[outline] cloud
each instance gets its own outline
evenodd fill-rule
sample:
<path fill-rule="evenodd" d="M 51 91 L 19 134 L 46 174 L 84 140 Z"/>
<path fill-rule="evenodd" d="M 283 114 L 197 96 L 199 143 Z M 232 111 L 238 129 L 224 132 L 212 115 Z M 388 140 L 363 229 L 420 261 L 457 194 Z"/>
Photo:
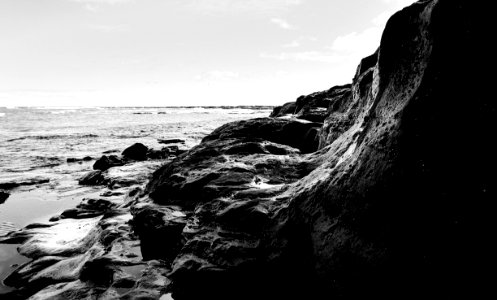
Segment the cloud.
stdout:
<path fill-rule="evenodd" d="M 366 51 L 370 52 L 376 48 L 379 44 L 382 32 L 382 28 L 375 26 L 358 33 L 359 32 L 353 32 L 345 35 L 339 36 L 335 39 L 331 46 L 327 47 L 336 53 L 344 53 L 349 54 L 362 53 Z"/>
<path fill-rule="evenodd" d="M 282 19 L 278 18 L 272 18 L 270 21 L 274 24 L 275 24 L 281 28 L 287 30 L 291 30 L 296 28 L 290 24 L 286 21 Z"/>
<path fill-rule="evenodd" d="M 271 14 L 287 10 L 291 7 L 302 4 L 304 0 L 183 0 L 186 4 L 186 8 L 207 14 L 230 13 L 243 13 L 250 12 Z"/>
<path fill-rule="evenodd" d="M 269 54 L 265 53 L 261 54 L 261 58 L 271 58 L 281 60 L 288 60 L 304 62 L 306 61 L 313 62 L 319 62 L 335 64 L 349 62 L 357 65 L 362 58 L 374 52 L 380 41 L 382 30 L 379 26 L 375 26 L 360 32 L 354 32 L 344 35 L 338 36 L 331 45 L 320 49 L 311 51 L 289 52 L 285 52 L 278 54 Z M 351 69 L 355 69 L 355 66 L 351 66 Z"/>
<path fill-rule="evenodd" d="M 415 2 L 415 0 L 378 0 L 390 6 L 386 10 L 371 20 L 371 26 L 363 31 L 357 32 L 352 32 L 338 36 L 329 46 L 314 50 L 305 51 L 285 52 L 277 54 L 270 54 L 264 53 L 260 55 L 263 58 L 269 58 L 281 60 L 286 60 L 300 62 L 318 62 L 334 64 L 350 64 L 349 68 L 353 71 L 362 58 L 367 56 L 374 52 L 379 45 L 382 33 L 386 23 L 391 15 L 400 9 Z M 298 39 L 290 43 L 282 46 L 286 48 L 296 48 L 301 46 L 302 39 Z"/>
<path fill-rule="evenodd" d="M 301 46 L 301 45 L 300 41 L 296 40 L 292 41 L 292 42 L 282 45 L 282 47 L 287 48 L 296 48 Z"/>
<path fill-rule="evenodd" d="M 98 25 L 94 24 L 92 25 L 87 25 L 86 27 L 92 30 L 98 31 L 104 33 L 108 33 L 121 32 L 125 31 L 126 27 L 127 26 L 121 25 Z"/>
<path fill-rule="evenodd" d="M 206 72 L 200 75 L 195 76 L 195 79 L 201 81 L 215 81 L 213 82 L 220 81 L 226 81 L 235 79 L 239 78 L 239 73 L 234 72 L 225 70 L 214 70 L 212 71 Z"/>
<path fill-rule="evenodd" d="M 132 2 L 132 0 L 72 0 L 70 1 L 75 2 L 89 4 L 108 4 L 112 5 L 124 3 Z"/>
<path fill-rule="evenodd" d="M 380 0 L 383 2 L 387 4 L 392 4 L 397 6 L 401 6 L 404 7 L 409 5 L 417 1 L 418 0 Z"/>
<path fill-rule="evenodd" d="M 133 2 L 135 0 L 71 0 L 69 1 L 84 4 L 84 6 L 87 10 L 95 12 L 99 10 L 100 9 L 102 5 L 115 5 Z"/>
<path fill-rule="evenodd" d="M 340 56 L 326 51 L 305 51 L 301 52 L 286 52 L 278 54 L 272 54 L 262 53 L 260 56 L 263 58 L 268 58 L 282 60 L 290 60 L 299 62 L 306 61 L 315 62 L 334 63 L 338 63 L 342 60 Z"/>
<path fill-rule="evenodd" d="M 288 43 L 282 45 L 281 47 L 286 48 L 297 48 L 310 43 L 308 42 L 312 42 L 314 43 L 318 41 L 318 38 L 311 36 L 302 36 Z"/>

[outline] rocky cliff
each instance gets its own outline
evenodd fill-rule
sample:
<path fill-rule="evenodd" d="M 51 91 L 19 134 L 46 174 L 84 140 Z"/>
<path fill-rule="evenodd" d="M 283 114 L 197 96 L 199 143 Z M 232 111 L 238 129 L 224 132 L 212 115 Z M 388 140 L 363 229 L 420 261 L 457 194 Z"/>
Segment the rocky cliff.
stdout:
<path fill-rule="evenodd" d="M 216 135 L 198 147 L 213 149 L 208 143 L 251 143 L 253 147 L 245 152 L 215 151 L 201 161 L 203 171 L 209 173 L 196 188 L 195 196 L 190 194 L 182 201 L 173 193 L 157 192 L 172 187 L 166 180 L 152 181 L 147 188 L 155 202 L 193 205 L 195 209 L 183 232 L 184 245 L 172 264 L 172 289 L 179 298 L 194 298 L 207 293 L 225 296 L 243 294 L 283 297 L 299 295 L 307 298 L 312 294 L 351 298 L 362 296 L 426 295 L 455 296 L 472 291 L 478 282 L 479 252 L 483 250 L 478 221 L 483 221 L 484 208 L 495 195 L 495 159 L 490 150 L 490 137 L 495 127 L 495 102 L 480 89 L 476 75 L 481 66 L 478 61 L 476 10 L 469 1 L 439 1 L 420 1 L 395 14 L 388 22 L 378 51 L 360 62 L 352 84 L 305 96 L 274 110 L 272 117 L 291 116 L 280 121 L 282 127 L 303 119 L 321 125 L 314 136 L 319 150 L 309 155 L 289 153 L 272 153 L 260 149 L 269 141 L 294 147 L 297 142 L 310 139 L 309 131 L 293 130 L 291 136 L 295 141 L 284 141 L 278 129 L 271 129 L 272 137 L 255 121 L 249 124 L 253 128 L 236 137 Z M 155 174 L 156 179 L 166 174 L 170 180 L 178 170 L 167 172 L 161 170 Z M 226 129 L 249 125 L 230 124 Z M 219 162 L 224 168 L 211 168 Z M 235 179 L 236 185 L 225 182 Z M 183 180 L 197 177 L 196 173 Z"/>
<path fill-rule="evenodd" d="M 436 296 L 452 299 L 463 295 L 474 296 L 485 289 L 487 281 L 483 275 L 488 251 L 489 205 L 495 197 L 495 157 L 492 145 L 497 116 L 495 103 L 479 80 L 480 70 L 487 60 L 476 46 L 478 7 L 469 1 L 430 0 L 418 2 L 393 15 L 387 23 L 378 51 L 360 62 L 352 84 L 305 96 L 275 109 L 271 117 L 226 124 L 205 138 L 202 143 L 157 170 L 143 191 L 130 193 L 125 204 L 98 219 L 87 219 L 80 224 L 89 228 L 77 246 L 87 249 L 70 261 L 81 268 L 61 279 L 54 266 L 70 266 L 68 259 L 55 256 L 41 256 L 32 247 L 23 247 L 39 260 L 10 277 L 11 281 L 37 285 L 35 299 L 75 296 L 112 298 L 123 285 L 129 287 L 122 298 L 147 297 L 154 299 L 171 292 L 174 299 L 291 299 L 381 297 L 402 298 Z M 135 258 L 119 258 L 118 253 L 129 252 L 122 235 L 133 235 L 140 243 L 142 260 L 148 262 L 141 278 L 135 281 L 121 277 L 118 266 L 136 265 Z M 43 277 L 47 269 L 56 273 Z"/>

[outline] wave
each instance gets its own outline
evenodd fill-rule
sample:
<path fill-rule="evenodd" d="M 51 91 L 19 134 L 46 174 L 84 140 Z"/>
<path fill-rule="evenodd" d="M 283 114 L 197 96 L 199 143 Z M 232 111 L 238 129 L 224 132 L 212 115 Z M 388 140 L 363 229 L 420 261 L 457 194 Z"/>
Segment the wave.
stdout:
<path fill-rule="evenodd" d="M 5 113 L 1 113 L 0 111 L 0 117 L 4 117 L 6 114 Z"/>
<path fill-rule="evenodd" d="M 62 159 L 58 157 L 50 157 L 38 156 L 34 156 L 32 159 L 35 164 L 36 164 L 36 168 L 51 167 L 57 166 L 61 164 L 67 162 Z"/>
<path fill-rule="evenodd" d="M 6 142 L 10 142 L 24 140 L 50 140 L 59 139 L 80 138 L 97 138 L 100 136 L 93 134 L 88 134 L 78 135 L 71 134 L 67 135 L 40 135 L 26 136 L 12 139 L 6 140 Z"/>
<path fill-rule="evenodd" d="M 158 113 L 146 112 L 134 112 L 131 114 L 138 115 L 145 115 L 156 114 Z"/>
<path fill-rule="evenodd" d="M 131 134 L 130 135 L 122 134 L 112 134 L 109 136 L 113 138 L 124 139 L 142 138 L 150 136 L 150 134 L 135 135 Z"/>
<path fill-rule="evenodd" d="M 56 114 L 56 115 L 60 114 L 64 114 L 77 112 L 77 110 L 73 109 L 61 110 L 63 109 L 59 110 L 50 111 L 51 114 Z"/>

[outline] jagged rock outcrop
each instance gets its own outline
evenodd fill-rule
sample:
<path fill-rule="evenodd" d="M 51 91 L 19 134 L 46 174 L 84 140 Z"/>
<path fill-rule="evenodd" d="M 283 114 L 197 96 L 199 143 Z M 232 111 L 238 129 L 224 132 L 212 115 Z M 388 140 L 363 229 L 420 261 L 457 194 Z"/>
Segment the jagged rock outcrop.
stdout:
<path fill-rule="evenodd" d="M 298 119 L 319 123 L 323 123 L 330 114 L 340 109 L 343 111 L 347 106 L 344 102 L 351 100 L 351 84 L 341 86 L 336 86 L 324 91 L 318 92 L 305 96 L 301 96 L 294 102 L 290 102 L 280 107 L 276 107 L 270 115 L 270 117 L 284 117 L 293 116 Z"/>
<path fill-rule="evenodd" d="M 283 104 L 285 105 L 275 107 L 270 115 L 270 117 L 279 117 L 287 115 L 295 114 L 296 104 L 295 102 L 289 102 L 287 103 Z"/>

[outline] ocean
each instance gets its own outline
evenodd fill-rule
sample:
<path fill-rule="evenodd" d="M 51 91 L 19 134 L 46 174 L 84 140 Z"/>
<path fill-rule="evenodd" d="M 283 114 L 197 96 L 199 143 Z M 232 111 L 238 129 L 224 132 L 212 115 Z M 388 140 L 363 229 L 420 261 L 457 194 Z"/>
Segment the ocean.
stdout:
<path fill-rule="evenodd" d="M 222 124 L 237 120 L 269 116 L 271 108 L 245 107 L 132 107 L 118 108 L 108 107 L 86 108 L 43 107 L 21 108 L 0 108 L 0 189 L 7 188 L 10 195 L 4 203 L 0 203 L 0 236 L 29 224 L 39 222 L 47 222 L 49 218 L 66 209 L 76 206 L 82 198 L 98 195 L 102 187 L 82 186 L 77 184 L 78 179 L 92 169 L 93 164 L 104 152 L 118 155 L 126 148 L 135 143 L 142 143 L 150 148 L 159 149 L 163 147 L 157 140 L 162 139 L 181 139 L 185 141 L 183 148 L 190 148 L 199 143 L 203 137 Z M 17 254 L 16 246 L 0 244 L 0 282 L 19 264 L 28 260 Z M 0 283 L 0 293 L 9 289 Z M 80 161 L 85 157 L 91 157 L 92 160 Z M 67 162 L 74 158 L 77 162 Z"/>

